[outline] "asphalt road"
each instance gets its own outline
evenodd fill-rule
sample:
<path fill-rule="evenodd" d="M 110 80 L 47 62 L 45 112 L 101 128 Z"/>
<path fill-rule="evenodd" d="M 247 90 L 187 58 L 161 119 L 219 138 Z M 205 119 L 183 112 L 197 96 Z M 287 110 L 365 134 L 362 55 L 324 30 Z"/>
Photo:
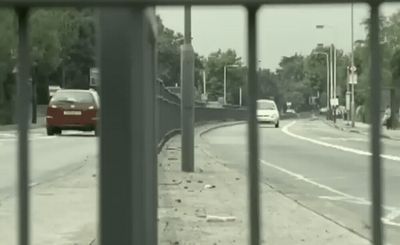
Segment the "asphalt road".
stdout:
<path fill-rule="evenodd" d="M 97 151 L 96 138 L 92 133 L 71 132 L 67 132 L 60 136 L 47 136 L 44 128 L 36 129 L 30 131 L 30 164 L 31 186 L 62 176 L 84 164 L 85 159 L 96 155 Z M 14 193 L 17 174 L 17 144 L 15 131 L 0 131 L 0 198 L 5 195 L 9 195 L 11 190 Z"/>
<path fill-rule="evenodd" d="M 30 183 L 32 238 L 32 245 L 63 244 L 88 244 L 95 237 L 96 217 L 96 194 L 97 180 L 96 176 L 97 168 L 97 139 L 93 133 L 67 132 L 60 136 L 47 136 L 44 128 L 31 130 L 30 135 Z M 16 244 L 17 199 L 16 195 L 17 177 L 17 146 L 16 135 L 14 131 L 0 131 L 0 244 Z"/>
<path fill-rule="evenodd" d="M 371 227 L 370 223 L 370 176 L 369 137 L 359 134 L 340 131 L 331 127 L 319 120 L 304 119 L 296 121 L 281 121 L 281 128 L 277 129 L 270 126 L 261 125 L 259 130 L 260 144 L 261 180 L 263 184 L 268 185 L 307 208 L 336 224 L 346 228 L 362 237 L 370 238 Z M 384 178 L 384 222 L 388 244 L 400 244 L 400 193 L 397 189 L 400 185 L 400 141 L 383 140 Z M 241 170 L 245 176 L 247 172 L 247 129 L 245 124 L 217 129 L 203 136 L 209 142 L 212 153 L 225 162 L 227 166 Z M 273 200 L 261 200 L 265 202 L 273 202 Z"/>

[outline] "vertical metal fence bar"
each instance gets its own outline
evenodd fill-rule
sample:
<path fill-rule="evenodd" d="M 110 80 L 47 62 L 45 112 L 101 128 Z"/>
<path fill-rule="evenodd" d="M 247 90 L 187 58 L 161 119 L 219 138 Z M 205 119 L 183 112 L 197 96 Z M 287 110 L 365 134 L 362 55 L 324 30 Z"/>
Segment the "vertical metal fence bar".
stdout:
<path fill-rule="evenodd" d="M 156 79 L 156 29 L 151 25 L 155 25 L 155 9 L 150 7 L 143 10 L 142 18 L 143 36 L 141 39 L 142 44 L 137 47 L 142 46 L 142 57 L 138 56 L 137 61 L 143 64 L 143 68 L 137 65 L 132 69 L 135 74 L 139 73 L 137 69 L 142 69 L 143 73 L 142 77 L 134 81 L 139 84 L 143 82 L 143 89 L 142 94 L 145 95 L 142 99 L 145 106 L 143 121 L 144 133 L 143 144 L 145 156 L 143 163 L 145 172 L 144 177 L 144 195 L 145 221 L 145 244 L 152 245 L 158 244 L 158 169 L 157 164 L 158 160 L 157 151 L 156 128 L 156 85 L 155 87 Z"/>
<path fill-rule="evenodd" d="M 149 16 L 153 13 L 141 7 L 127 9 L 117 8 L 102 10 L 100 20 L 100 45 L 101 99 L 102 105 L 100 137 L 101 135 L 100 199 L 100 241 L 102 245 L 108 245 L 157 244 L 157 164 L 155 134 L 155 113 L 155 88 L 154 83 L 155 65 L 153 60 L 155 40 L 151 32 Z"/>
<path fill-rule="evenodd" d="M 248 201 L 249 207 L 250 229 L 250 245 L 256 245 L 260 244 L 260 206 L 259 183 L 259 150 L 258 127 L 256 114 L 257 112 L 258 84 L 256 63 L 257 65 L 257 18 L 256 20 L 258 6 L 249 6 L 247 9 L 248 18 L 247 22 L 248 28 L 248 65 L 249 69 L 248 74 L 248 98 L 249 102 L 248 129 L 249 165 L 248 179 L 249 183 L 249 197 Z"/>
<path fill-rule="evenodd" d="M 30 67 L 29 42 L 29 29 L 28 24 L 29 12 L 29 8 L 17 8 L 16 11 L 18 19 L 18 41 L 17 82 L 17 107 L 18 129 L 18 229 L 18 245 L 29 245 L 29 169 L 28 134 L 29 107 L 30 105 L 29 93 Z"/>
<path fill-rule="evenodd" d="M 371 149 L 372 153 L 371 166 L 371 180 L 372 202 L 372 239 L 374 245 L 382 245 L 384 239 L 381 219 L 382 213 L 382 186 L 381 159 L 380 155 L 381 151 L 380 134 L 380 118 L 381 96 L 381 84 L 382 80 L 381 67 L 382 62 L 381 58 L 381 50 L 379 38 L 379 8 L 380 4 L 377 2 L 370 3 L 370 41 L 371 63 L 371 78 L 370 83 L 371 87 L 371 91 L 370 95 L 372 100 L 371 105 L 371 121 L 372 125 L 371 130 Z"/>
<path fill-rule="evenodd" d="M 100 90 L 101 108 L 100 135 L 100 203 L 99 212 L 100 216 L 99 239 L 101 245 L 133 245 L 133 221 L 134 217 L 133 204 L 133 190 L 132 179 L 134 178 L 132 153 L 133 121 L 133 104 L 131 95 L 132 85 L 132 69 L 133 30 L 132 26 L 133 20 L 129 9 L 112 8 L 100 10 L 100 68 L 101 86 Z M 120 112 L 123 107 L 125 112 Z"/>

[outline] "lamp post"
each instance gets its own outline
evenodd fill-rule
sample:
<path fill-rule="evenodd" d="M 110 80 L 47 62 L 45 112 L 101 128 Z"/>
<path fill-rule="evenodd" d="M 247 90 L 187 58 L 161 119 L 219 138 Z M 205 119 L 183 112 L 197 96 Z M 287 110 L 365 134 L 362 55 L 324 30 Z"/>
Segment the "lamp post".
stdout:
<path fill-rule="evenodd" d="M 329 52 L 330 60 L 330 93 L 330 99 L 332 99 L 332 101 L 330 101 L 330 107 L 333 108 L 334 113 L 333 114 L 334 118 L 333 119 L 335 123 L 336 121 L 335 108 L 337 100 L 336 93 L 336 49 L 333 43 L 331 43 Z M 316 25 L 316 29 L 325 29 L 326 27 L 330 29 L 332 33 L 332 40 L 334 37 L 333 32 L 333 28 L 332 26 L 322 25 Z M 333 101 L 334 102 L 336 103 L 332 105 Z"/>
<path fill-rule="evenodd" d="M 206 85 L 206 72 L 207 71 L 203 70 L 203 94 L 206 95 L 207 94 Z"/>
<path fill-rule="evenodd" d="M 191 40 L 191 5 L 186 5 L 184 9 L 184 20 L 185 26 L 184 43 L 181 47 L 181 122 L 181 127 L 182 131 L 181 138 L 181 147 L 182 149 L 181 154 L 182 162 L 181 167 L 184 172 L 194 172 L 194 52 Z"/>
<path fill-rule="evenodd" d="M 239 104 L 241 108 L 242 105 L 242 87 L 240 87 L 239 90 Z"/>
<path fill-rule="evenodd" d="M 224 68 L 224 105 L 228 104 L 227 103 L 227 68 L 238 67 L 240 66 L 237 65 L 225 65 Z"/>
<path fill-rule="evenodd" d="M 351 103 L 350 107 L 351 113 L 351 126 L 354 127 L 355 127 L 355 99 L 354 86 L 356 82 L 355 77 L 355 73 L 356 71 L 354 63 L 354 4 L 352 1 L 351 6 L 351 64 L 350 75 L 352 79 L 351 80 Z"/>

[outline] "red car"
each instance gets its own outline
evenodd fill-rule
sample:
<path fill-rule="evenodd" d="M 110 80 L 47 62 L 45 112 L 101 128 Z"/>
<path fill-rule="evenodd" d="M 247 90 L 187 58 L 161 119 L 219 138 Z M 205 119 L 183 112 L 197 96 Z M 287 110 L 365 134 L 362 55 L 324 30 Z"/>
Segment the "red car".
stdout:
<path fill-rule="evenodd" d="M 63 129 L 65 130 L 95 131 L 97 136 L 97 125 L 99 106 L 99 98 L 97 92 L 94 90 L 83 90 L 61 89 L 54 94 L 48 105 L 46 121 L 47 121 L 47 135 L 61 134 Z"/>

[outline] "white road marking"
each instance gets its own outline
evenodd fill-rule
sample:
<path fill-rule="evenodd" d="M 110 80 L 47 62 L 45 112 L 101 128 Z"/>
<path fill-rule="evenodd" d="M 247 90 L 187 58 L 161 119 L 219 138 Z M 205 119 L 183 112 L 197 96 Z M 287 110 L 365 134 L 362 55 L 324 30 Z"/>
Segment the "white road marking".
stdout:
<path fill-rule="evenodd" d="M 319 145 L 326 147 L 332 148 L 343 151 L 365 156 L 372 156 L 371 152 L 364 151 L 347 147 L 332 144 L 305 137 L 300 135 L 295 134 L 289 131 L 289 128 L 293 126 L 297 122 L 294 121 L 282 128 L 282 132 L 286 134 L 295 138 L 313 143 Z M 347 198 L 346 201 L 363 205 L 371 205 L 371 202 L 362 198 L 352 196 L 347 194 L 331 188 L 320 184 L 314 181 L 307 179 L 306 183 L 307 182 L 314 185 L 329 191 Z M 389 212 L 386 216 L 381 219 L 386 224 L 400 227 L 400 223 L 393 222 L 394 219 L 400 217 L 400 209 L 396 207 L 383 206 Z M 400 161 L 400 157 L 391 155 L 381 154 L 382 158 L 394 161 Z"/>
<path fill-rule="evenodd" d="M 352 199 L 360 199 L 360 198 L 353 196 L 335 189 L 312 180 L 307 178 L 300 174 L 295 173 L 291 171 L 281 167 L 265 161 L 261 159 L 261 163 L 267 166 L 289 175 L 297 179 L 305 182 L 312 185 L 325 190 L 336 194 L 345 198 Z"/>
<path fill-rule="evenodd" d="M 343 151 L 365 156 L 370 156 L 373 155 L 369 152 L 351 148 L 332 144 L 317 140 L 299 135 L 293 133 L 289 131 L 289 128 L 293 126 L 296 122 L 297 121 L 294 121 L 289 124 L 283 127 L 282 130 L 284 133 L 295 138 L 313 143 L 319 145 L 326 147 L 332 148 Z M 400 157 L 391 155 L 381 154 L 382 158 L 394 161 L 399 161 L 400 163 Z"/>
<path fill-rule="evenodd" d="M 337 196 L 319 196 L 320 199 L 324 199 L 334 201 L 341 201 L 350 203 L 354 204 L 365 205 L 371 205 L 371 202 L 364 199 L 359 198 L 355 199 L 345 197 Z M 393 209 L 395 208 L 390 208 L 389 206 L 389 209 Z"/>
<path fill-rule="evenodd" d="M 327 196 L 321 196 L 318 198 L 328 199 L 336 201 L 344 201 L 355 204 L 366 205 L 371 205 L 370 201 L 363 198 L 357 197 L 343 192 L 328 186 L 309 179 L 302 175 L 291 171 L 271 163 L 265 161 L 261 159 L 260 160 L 261 163 L 267 166 L 289 175 L 299 180 L 303 181 L 316 187 L 338 195 L 338 196 L 331 198 Z M 400 227 L 400 223 L 393 222 L 393 220 L 400 216 L 400 208 L 396 207 L 388 206 L 383 206 L 384 209 L 389 212 L 385 217 L 382 217 L 382 222 L 385 224 Z"/>
<path fill-rule="evenodd" d="M 353 141 L 364 142 L 368 142 L 368 140 L 367 139 L 357 138 L 342 138 L 338 137 L 340 138 L 334 137 L 321 137 L 318 139 L 325 140 L 341 141 Z"/>

